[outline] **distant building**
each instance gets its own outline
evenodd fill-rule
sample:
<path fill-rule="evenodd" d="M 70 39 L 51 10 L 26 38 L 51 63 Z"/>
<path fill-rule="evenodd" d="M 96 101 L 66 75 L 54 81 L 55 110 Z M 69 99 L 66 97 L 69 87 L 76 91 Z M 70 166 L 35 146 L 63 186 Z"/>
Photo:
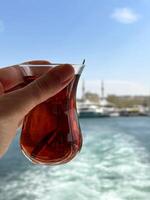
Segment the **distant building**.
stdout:
<path fill-rule="evenodd" d="M 101 84 L 101 90 L 100 95 L 101 93 L 100 98 L 100 106 L 102 106 L 105 107 L 103 106 L 108 107 L 114 107 L 114 104 L 110 102 L 108 102 L 106 97 L 105 96 L 105 89 L 104 82 L 102 79 Z"/>

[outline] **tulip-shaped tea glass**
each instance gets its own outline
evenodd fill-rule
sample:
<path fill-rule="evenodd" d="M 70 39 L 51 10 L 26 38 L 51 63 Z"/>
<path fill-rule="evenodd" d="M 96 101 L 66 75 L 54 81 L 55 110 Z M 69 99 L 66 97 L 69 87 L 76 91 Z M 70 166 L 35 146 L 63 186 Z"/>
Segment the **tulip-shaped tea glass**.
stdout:
<path fill-rule="evenodd" d="M 54 96 L 45 101 L 34 108 L 26 115 L 23 124 L 22 131 L 20 141 L 20 145 L 23 152 L 28 159 L 34 163 L 53 165 L 66 163 L 76 156 L 76 154 L 80 151 L 82 144 L 82 136 L 78 119 L 76 108 L 76 92 L 79 79 L 81 74 L 84 67 L 84 63 L 81 65 L 72 65 L 75 71 L 75 75 L 74 79 L 70 82 L 68 86 Z M 34 67 L 38 68 L 38 65 L 24 64 L 19 66 L 24 74 L 24 79 L 27 84 L 33 81 L 38 77 L 32 74 Z M 48 65 L 39 65 L 39 67 L 54 67 L 59 64 L 50 64 Z"/>

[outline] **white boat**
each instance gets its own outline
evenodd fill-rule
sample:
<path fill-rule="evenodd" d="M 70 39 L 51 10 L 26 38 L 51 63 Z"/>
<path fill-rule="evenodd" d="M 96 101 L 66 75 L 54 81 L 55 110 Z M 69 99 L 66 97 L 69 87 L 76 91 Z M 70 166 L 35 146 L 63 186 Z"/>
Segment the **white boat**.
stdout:
<path fill-rule="evenodd" d="M 103 112 L 100 107 L 99 104 L 93 103 L 88 100 L 86 100 L 82 102 L 78 102 L 77 105 L 77 109 L 79 117 L 87 118 L 100 117 L 106 117 L 110 116 L 108 114 Z"/>
<path fill-rule="evenodd" d="M 116 117 L 120 116 L 120 114 L 118 108 L 115 107 L 115 105 L 109 102 L 105 99 L 102 99 L 99 104 L 101 112 L 106 114 L 107 115 L 111 117 Z"/>

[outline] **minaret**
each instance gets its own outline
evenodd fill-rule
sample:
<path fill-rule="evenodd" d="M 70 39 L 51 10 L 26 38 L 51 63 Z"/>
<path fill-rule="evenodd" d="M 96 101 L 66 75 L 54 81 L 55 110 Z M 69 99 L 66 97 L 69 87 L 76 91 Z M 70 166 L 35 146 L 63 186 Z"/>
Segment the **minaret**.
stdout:
<path fill-rule="evenodd" d="M 82 84 L 82 100 L 85 100 L 85 83 L 83 79 Z"/>
<path fill-rule="evenodd" d="M 104 88 L 104 81 L 102 79 L 101 84 L 101 100 L 104 100 L 105 98 L 105 97 L 104 94 L 105 96 L 104 91 L 105 93 Z"/>

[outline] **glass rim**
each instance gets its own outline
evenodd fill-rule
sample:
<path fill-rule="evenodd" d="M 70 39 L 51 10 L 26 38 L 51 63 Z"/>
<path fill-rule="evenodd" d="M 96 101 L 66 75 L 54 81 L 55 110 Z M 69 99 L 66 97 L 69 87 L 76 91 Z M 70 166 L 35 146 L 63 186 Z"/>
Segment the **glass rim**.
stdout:
<path fill-rule="evenodd" d="M 54 66 L 58 66 L 68 64 L 72 65 L 74 67 L 85 67 L 85 58 L 81 64 L 69 63 L 56 63 L 42 64 L 34 64 L 30 63 L 26 62 L 28 63 L 22 63 L 18 65 L 21 67 L 31 67 L 29 66 L 33 67 L 35 66 L 36 67 L 45 67 Z"/>
<path fill-rule="evenodd" d="M 56 63 L 44 64 L 46 65 L 42 64 L 36 64 L 38 65 L 34 64 L 26 63 L 25 64 L 21 64 L 17 65 L 21 68 L 22 68 L 22 72 L 25 76 L 28 75 L 32 75 L 31 69 L 29 68 L 36 67 L 54 67 L 64 65 L 66 64 L 64 63 L 59 64 L 61 63 Z M 83 63 L 79 64 L 70 64 L 74 69 L 75 70 L 75 74 L 81 74 L 85 66 L 85 64 Z"/>
<path fill-rule="evenodd" d="M 81 67 L 86 65 L 82 64 L 77 64 L 63 63 L 57 63 L 43 64 L 32 64 L 28 63 L 30 64 L 26 63 L 24 64 L 20 64 L 17 66 L 24 67 L 31 67 L 29 66 L 34 67 L 45 67 L 54 66 L 67 65 L 67 64 L 77 67 Z"/>

